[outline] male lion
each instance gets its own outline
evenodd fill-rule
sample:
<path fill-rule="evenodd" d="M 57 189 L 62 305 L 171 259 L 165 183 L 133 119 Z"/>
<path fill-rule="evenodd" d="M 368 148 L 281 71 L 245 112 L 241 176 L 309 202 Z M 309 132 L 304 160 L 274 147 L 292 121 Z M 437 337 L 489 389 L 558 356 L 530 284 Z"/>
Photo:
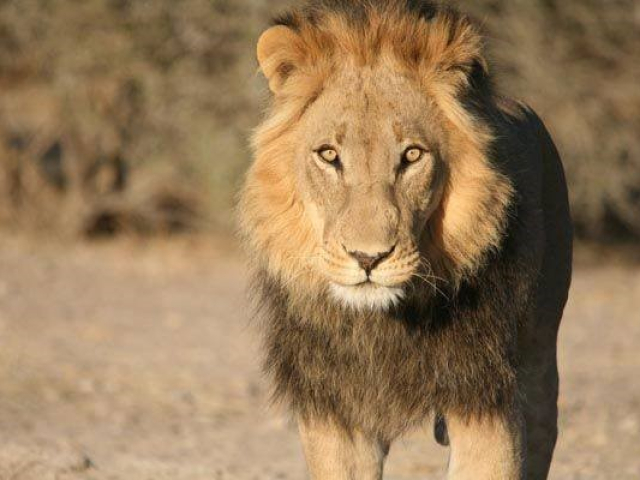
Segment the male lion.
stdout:
<path fill-rule="evenodd" d="M 479 31 L 465 15 L 423 0 L 320 0 L 282 16 L 260 38 L 256 54 L 274 97 L 271 110 L 255 137 L 256 157 L 244 185 L 240 209 L 242 230 L 254 263 L 257 292 L 266 309 L 266 368 L 274 377 L 277 397 L 288 402 L 297 420 L 311 477 L 317 480 L 382 479 L 383 463 L 392 441 L 409 429 L 437 417 L 440 440 L 450 441 L 449 479 L 546 479 L 557 434 L 557 394 L 556 337 L 570 282 L 572 237 L 565 182 L 559 156 L 543 124 L 528 107 L 498 96 L 492 88 Z"/>

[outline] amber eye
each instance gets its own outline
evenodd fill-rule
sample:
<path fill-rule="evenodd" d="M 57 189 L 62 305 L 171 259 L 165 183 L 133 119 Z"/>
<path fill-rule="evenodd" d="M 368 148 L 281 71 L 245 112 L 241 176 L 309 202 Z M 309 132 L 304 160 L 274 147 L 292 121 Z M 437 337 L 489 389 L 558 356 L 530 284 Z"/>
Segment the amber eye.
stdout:
<path fill-rule="evenodd" d="M 414 163 L 421 159 L 424 154 L 424 150 L 420 148 L 416 147 L 409 147 L 405 152 L 403 156 L 403 161 L 410 163 Z"/>
<path fill-rule="evenodd" d="M 318 149 L 317 153 L 324 162 L 331 163 L 337 162 L 340 159 L 336 150 L 332 148 L 323 148 L 319 150 Z"/>

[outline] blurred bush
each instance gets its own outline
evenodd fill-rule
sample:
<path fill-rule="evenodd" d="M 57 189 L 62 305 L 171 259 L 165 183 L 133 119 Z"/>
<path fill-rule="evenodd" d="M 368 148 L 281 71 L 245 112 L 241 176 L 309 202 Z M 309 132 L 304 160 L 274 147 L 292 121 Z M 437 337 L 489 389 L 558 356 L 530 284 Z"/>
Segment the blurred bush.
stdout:
<path fill-rule="evenodd" d="M 293 1 L 237 0 L 5 0 L 0 2 L 0 224 L 15 228 L 40 228 L 75 235 L 97 235 L 128 231 L 150 233 L 230 227 L 235 190 L 249 159 L 248 138 L 263 105 L 264 87 L 255 70 L 254 43 L 272 14 Z M 640 4 L 635 0 L 583 0 L 572 2 L 557 0 L 459 0 L 460 4 L 486 26 L 503 89 L 531 103 L 546 121 L 557 140 L 566 165 L 577 232 L 585 239 L 601 241 L 640 239 L 640 88 Z"/>
<path fill-rule="evenodd" d="M 120 231 L 157 232 L 203 229 L 212 224 L 228 225 L 233 191 L 248 158 L 245 138 L 251 125 L 257 121 L 252 40 L 259 28 L 259 12 L 248 13 L 245 5 L 231 0 L 138 0 L 11 0 L 0 2 L 0 210 L 0 219 L 6 226 L 57 229 L 64 234 L 109 234 Z"/>

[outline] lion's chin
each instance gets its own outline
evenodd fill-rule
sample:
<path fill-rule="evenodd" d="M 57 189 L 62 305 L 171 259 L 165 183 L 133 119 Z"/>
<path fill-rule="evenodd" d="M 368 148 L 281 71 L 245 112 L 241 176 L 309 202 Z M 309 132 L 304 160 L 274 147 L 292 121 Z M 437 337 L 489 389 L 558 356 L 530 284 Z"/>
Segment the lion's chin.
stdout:
<path fill-rule="evenodd" d="M 330 289 L 332 297 L 343 306 L 347 308 L 360 311 L 371 310 L 387 310 L 397 305 L 401 302 L 405 295 L 404 289 L 396 287 L 387 287 L 372 283 L 368 283 L 352 286 L 347 286 L 335 283 L 332 283 Z"/>

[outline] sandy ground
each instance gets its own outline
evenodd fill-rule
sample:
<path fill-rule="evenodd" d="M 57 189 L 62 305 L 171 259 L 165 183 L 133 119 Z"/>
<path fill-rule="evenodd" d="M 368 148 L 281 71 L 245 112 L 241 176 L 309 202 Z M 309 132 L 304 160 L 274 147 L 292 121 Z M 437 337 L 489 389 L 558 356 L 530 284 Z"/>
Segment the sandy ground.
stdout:
<path fill-rule="evenodd" d="M 260 376 L 258 343 L 243 290 L 246 280 L 241 260 L 222 246 L 195 241 L 173 243 L 48 246 L 5 238 L 0 243 L 0 480 L 127 479 L 214 479 L 304 479 L 305 470 L 295 432 L 285 413 L 267 406 L 268 387 Z M 562 376 L 561 435 L 551 477 L 555 480 L 640 480 L 640 267 L 578 267 L 561 334 L 560 351 Z M 430 432 L 415 432 L 393 446 L 385 478 L 400 480 L 443 478 L 447 452 L 433 442 Z"/>

